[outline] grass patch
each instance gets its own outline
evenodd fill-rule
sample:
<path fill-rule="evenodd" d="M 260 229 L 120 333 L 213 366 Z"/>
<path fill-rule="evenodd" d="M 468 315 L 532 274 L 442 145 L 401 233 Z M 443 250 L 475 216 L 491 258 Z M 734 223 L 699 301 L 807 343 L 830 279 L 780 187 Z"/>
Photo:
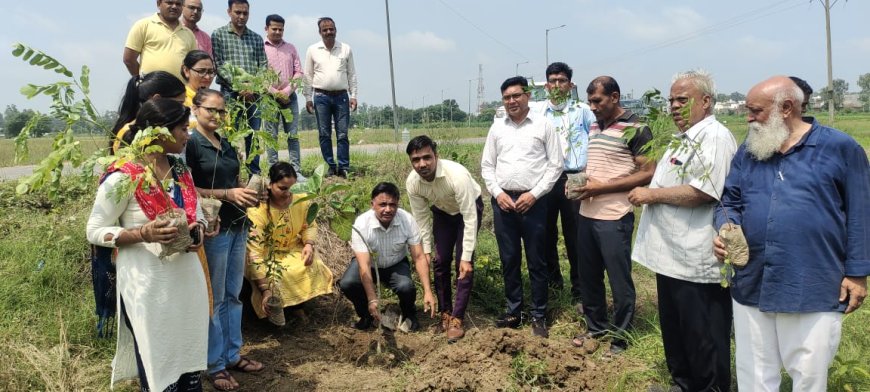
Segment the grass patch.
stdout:
<path fill-rule="evenodd" d="M 60 201 L 50 201 L 40 194 L 19 198 L 14 196 L 13 183 L 0 183 L 0 314 L 5 315 L 0 321 L 0 362 L 16 365 L 0 368 L 0 386 L 9 391 L 50 390 L 108 390 L 110 362 L 114 352 L 114 339 L 95 339 L 93 304 L 87 244 L 84 237 L 84 227 L 91 207 L 93 192 L 81 193 L 70 192 Z M 649 384 L 668 384 L 669 378 L 665 364 L 658 319 L 654 274 L 636 265 L 633 274 L 637 291 L 637 315 L 634 328 L 628 337 L 631 345 L 624 355 L 627 363 L 619 374 L 613 374 L 609 389 L 616 391 L 644 390 Z M 485 194 L 484 220 L 479 235 L 475 280 L 469 312 L 476 319 L 492 320 L 504 310 L 503 289 L 498 250 L 494 234 L 489 196 Z M 829 378 L 829 390 L 870 390 L 870 378 L 866 377 L 866 358 L 870 357 L 870 334 L 866 333 L 870 318 L 870 306 L 844 317 L 840 349 Z M 404 181 L 411 169 L 407 156 L 402 149 L 374 154 L 352 153 L 351 160 L 359 175 L 350 182 L 354 192 L 363 195 L 357 208 L 361 211 L 368 208 L 368 193 L 378 181 L 392 181 L 404 189 Z M 581 319 L 573 308 L 567 288 L 560 292 L 552 292 L 550 298 L 551 344 L 568 344 L 567 339 L 583 328 Z M 479 162 L 482 146 L 454 143 L 460 136 L 440 138 L 439 153 L 441 157 L 458 161 L 466 165 L 481 185 Z M 521 390 L 547 389 L 546 373 L 540 373 L 540 365 L 518 354 L 511 363 L 514 373 L 511 380 L 504 380 Z M 309 172 L 322 161 L 319 156 L 310 156 L 303 160 L 303 171 Z M 567 284 L 569 267 L 563 261 L 562 270 Z M 413 363 L 404 365 L 409 372 L 418 371 Z M 524 273 L 525 293 L 529 296 L 528 277 Z M 394 389 L 400 389 L 406 382 L 398 378 Z M 560 258 L 566 261 L 564 245 L 560 245 Z M 408 208 L 407 195 L 403 195 L 402 206 Z M 781 390 L 788 390 L 790 383 L 785 379 Z M 132 385 L 120 390 L 132 390 Z"/>

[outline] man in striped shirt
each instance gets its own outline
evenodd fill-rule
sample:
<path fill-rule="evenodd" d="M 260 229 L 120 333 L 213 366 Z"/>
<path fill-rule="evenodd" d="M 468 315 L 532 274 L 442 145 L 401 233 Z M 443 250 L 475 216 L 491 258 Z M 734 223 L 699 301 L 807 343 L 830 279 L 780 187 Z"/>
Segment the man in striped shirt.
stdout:
<path fill-rule="evenodd" d="M 587 184 L 579 188 L 581 201 L 580 215 L 578 219 L 577 244 L 580 250 L 580 274 L 584 316 L 586 321 L 587 333 L 576 336 L 571 343 L 580 348 L 587 339 L 602 337 L 610 333 L 615 335 L 610 348 L 611 353 L 618 354 L 627 349 L 627 342 L 622 334 L 630 327 L 635 311 L 635 289 L 631 274 L 631 244 L 634 221 L 633 207 L 628 199 L 628 191 L 650 183 L 656 164 L 642 156 L 642 147 L 653 137 L 648 127 L 639 123 L 639 116 L 620 106 L 620 90 L 617 81 L 609 76 L 601 76 L 591 81 L 587 89 L 588 101 L 597 121 L 592 124 L 589 134 L 588 160 L 586 170 L 588 177 Z M 604 280 L 605 270 L 610 283 L 614 305 L 613 322 L 609 321 Z M 624 140 L 628 130 L 633 130 L 634 136 L 629 140 Z"/>

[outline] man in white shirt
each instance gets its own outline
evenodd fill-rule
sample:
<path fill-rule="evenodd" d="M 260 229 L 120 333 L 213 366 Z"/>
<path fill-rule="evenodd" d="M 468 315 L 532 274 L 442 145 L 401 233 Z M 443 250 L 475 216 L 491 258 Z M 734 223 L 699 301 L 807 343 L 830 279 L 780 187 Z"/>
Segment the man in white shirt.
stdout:
<path fill-rule="evenodd" d="M 496 322 L 496 327 L 520 327 L 523 294 L 521 273 L 522 247 L 524 243 L 532 291 L 531 317 L 533 335 L 545 338 L 549 336 L 545 318 L 547 302 L 548 273 L 544 256 L 545 252 L 544 245 L 548 194 L 561 173 L 563 164 L 559 138 L 550 122 L 544 118 L 530 113 L 528 83 L 524 77 L 511 77 L 501 84 L 501 90 L 503 101 L 507 114 L 505 118 L 495 120 L 489 131 L 482 155 L 481 166 L 482 176 L 491 195 L 496 235 L 505 283 L 506 311 Z"/>
<path fill-rule="evenodd" d="M 730 390 L 731 379 L 730 338 L 732 319 L 732 306 L 729 290 L 720 286 L 720 265 L 709 246 L 717 232 L 712 224 L 716 203 L 720 198 L 732 159 L 737 149 L 734 137 L 713 115 L 715 88 L 711 76 L 704 71 L 690 71 L 676 75 L 671 88 L 669 100 L 674 122 L 680 131 L 681 146 L 667 151 L 658 164 L 649 187 L 637 187 L 627 195 L 632 205 L 644 205 L 631 258 L 656 273 L 660 324 L 667 366 L 675 384 L 685 391 Z"/>
<path fill-rule="evenodd" d="M 336 26 L 332 18 L 325 17 L 318 20 L 318 29 L 323 41 L 310 45 L 307 51 L 304 71 L 305 83 L 303 92 L 306 99 L 306 110 L 316 115 L 319 133 L 319 141 L 323 158 L 329 166 L 329 175 L 347 176 L 350 165 L 348 131 L 350 120 L 350 111 L 355 111 L 357 106 L 357 78 L 351 48 L 345 43 L 336 41 Z M 336 126 L 337 163 L 333 154 L 332 145 L 332 122 Z"/>
<path fill-rule="evenodd" d="M 438 309 L 441 316 L 440 331 L 446 333 L 449 342 L 455 342 L 464 336 L 463 321 L 473 284 L 473 269 L 472 260 L 483 209 L 480 187 L 465 167 L 458 163 L 439 158 L 436 144 L 429 136 L 421 135 L 411 140 L 405 148 L 414 169 L 407 178 L 406 185 L 413 214 L 421 230 L 424 254 L 428 257 L 432 250 L 432 237 L 434 236 L 436 256 L 434 261 L 435 290 L 438 297 Z M 455 306 L 451 301 L 452 269 L 458 270 Z M 456 265 L 454 265 L 454 249 Z"/>
<path fill-rule="evenodd" d="M 403 318 L 411 321 L 410 330 L 415 331 L 419 329 L 415 306 L 416 288 L 410 274 L 410 267 L 407 255 L 409 249 L 424 291 L 424 311 L 429 311 L 434 318 L 435 306 L 434 299 L 430 287 L 428 261 L 422 247 L 420 230 L 410 213 L 397 207 L 400 197 L 398 188 L 394 184 L 383 182 L 376 185 L 371 194 L 371 209 L 357 217 L 353 226 L 351 245 L 355 255 L 339 283 L 340 289 L 353 304 L 356 312 L 360 318 L 352 327 L 362 330 L 370 328 L 375 320 L 380 320 L 379 307 L 373 276 L 376 272 L 382 282 L 388 284 L 391 290 L 398 296 Z"/>

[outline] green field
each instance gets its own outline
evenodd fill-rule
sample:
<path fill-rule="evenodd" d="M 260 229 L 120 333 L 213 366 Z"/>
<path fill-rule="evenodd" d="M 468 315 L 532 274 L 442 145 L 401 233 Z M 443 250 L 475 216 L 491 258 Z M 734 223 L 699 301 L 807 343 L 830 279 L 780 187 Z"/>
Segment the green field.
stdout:
<path fill-rule="evenodd" d="M 92 190 L 64 193 L 61 201 L 51 201 L 38 194 L 14 198 L 12 184 L 0 184 L 0 296 L 0 346 L 0 362 L 8 365 L 0 368 L 0 389 L 14 391 L 47 390 L 55 391 L 108 390 L 111 357 L 114 351 L 114 340 L 95 339 L 93 335 L 94 317 L 87 244 L 84 238 L 84 227 L 93 198 Z M 655 279 L 651 271 L 636 266 L 634 273 L 638 296 L 637 317 L 621 372 L 609 375 L 609 391 L 643 391 L 651 384 L 667 384 L 669 377 L 665 365 L 656 309 Z M 870 380 L 860 374 L 868 371 L 867 359 L 870 355 L 870 336 L 866 333 L 870 320 L 870 309 L 866 306 L 844 318 L 842 339 L 838 355 L 829 378 L 829 390 L 870 390 Z M 502 311 L 503 295 L 496 242 L 492 230 L 492 213 L 487 202 L 486 212 L 478 243 L 475 282 L 470 312 L 486 322 L 477 327 L 489 328 L 490 322 Z M 400 152 L 383 152 L 375 156 L 352 152 L 352 159 L 360 175 L 351 182 L 353 193 L 366 195 L 374 184 L 380 181 L 391 181 L 401 185 L 410 169 L 406 156 Z M 563 345 L 578 329 L 579 316 L 573 308 L 568 293 L 555 293 L 550 300 L 552 325 L 550 344 Z M 479 182 L 480 145 L 461 145 L 445 139 L 440 148 L 441 156 L 458 161 L 469 168 Z M 841 119 L 844 126 L 867 143 L 868 132 L 854 130 L 870 122 L 866 117 L 859 119 Z M 321 161 L 316 155 L 303 160 L 304 170 L 309 171 Z M 370 134 L 388 139 L 389 131 L 375 131 Z M 731 128 L 739 135 L 745 132 L 745 126 Z M 740 123 L 739 119 L 723 118 L 731 125 Z M 358 208 L 365 209 L 367 197 L 363 196 Z M 398 378 L 395 391 L 406 388 Z M 786 378 L 782 390 L 790 390 L 790 383 Z M 412 370 L 415 365 L 410 362 L 401 366 Z M 606 361 L 606 357 L 594 356 L 593 361 Z M 568 266 L 563 263 L 562 272 L 567 276 Z"/>
<path fill-rule="evenodd" d="M 53 139 L 49 137 L 32 138 L 28 142 L 29 153 L 27 158 L 16 164 L 15 159 L 15 150 L 14 139 L 0 139 L 0 167 L 5 167 L 36 164 L 51 152 Z M 391 129 L 354 129 L 350 131 L 349 137 L 351 145 L 368 144 L 378 144 L 391 143 L 395 141 L 395 131 Z M 428 130 L 429 135 L 440 140 L 453 140 L 465 138 L 486 137 L 487 127 L 472 127 L 470 128 L 441 128 Z M 82 150 L 85 156 L 89 156 L 97 150 L 109 146 L 106 138 L 102 136 L 80 135 L 75 139 L 81 143 Z M 319 148 L 317 130 L 304 130 L 299 133 L 301 148 Z M 411 138 L 424 133 L 424 129 L 412 128 L 408 130 Z"/>

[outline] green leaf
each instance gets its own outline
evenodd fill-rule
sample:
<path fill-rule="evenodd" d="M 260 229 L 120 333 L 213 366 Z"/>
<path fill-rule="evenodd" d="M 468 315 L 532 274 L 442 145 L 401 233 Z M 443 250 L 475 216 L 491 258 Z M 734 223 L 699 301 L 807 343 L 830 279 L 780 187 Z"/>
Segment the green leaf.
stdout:
<path fill-rule="evenodd" d="M 35 96 L 39 93 L 38 88 L 39 87 L 32 84 L 28 84 L 20 88 L 20 93 L 25 96 L 29 99 Z"/>
<path fill-rule="evenodd" d="M 89 94 L 89 68 L 85 65 L 83 65 L 81 70 L 81 74 L 80 78 L 79 78 L 82 90 L 84 94 Z"/>
<path fill-rule="evenodd" d="M 12 54 L 13 56 L 18 57 L 22 55 L 25 49 L 24 44 L 23 46 L 21 43 L 17 43 L 13 45 L 13 49 Z"/>
<path fill-rule="evenodd" d="M 34 50 L 30 48 L 27 48 L 27 50 L 22 57 L 22 59 L 27 62 L 34 53 Z"/>
<path fill-rule="evenodd" d="M 30 187 L 28 183 L 26 182 L 22 182 L 16 186 L 16 193 L 19 195 L 23 195 L 29 192 Z"/>
<path fill-rule="evenodd" d="M 40 53 L 38 53 L 30 59 L 29 63 L 32 65 L 38 65 L 43 58 L 44 58 L 44 55 Z"/>
<path fill-rule="evenodd" d="M 340 183 L 329 184 L 324 190 L 324 194 L 332 194 L 338 192 L 351 190 L 351 186 L 348 184 Z"/>
<path fill-rule="evenodd" d="M 313 202 L 310 206 L 307 212 L 306 220 L 309 225 L 313 223 L 315 220 L 319 211 L 319 205 L 317 202 Z"/>

